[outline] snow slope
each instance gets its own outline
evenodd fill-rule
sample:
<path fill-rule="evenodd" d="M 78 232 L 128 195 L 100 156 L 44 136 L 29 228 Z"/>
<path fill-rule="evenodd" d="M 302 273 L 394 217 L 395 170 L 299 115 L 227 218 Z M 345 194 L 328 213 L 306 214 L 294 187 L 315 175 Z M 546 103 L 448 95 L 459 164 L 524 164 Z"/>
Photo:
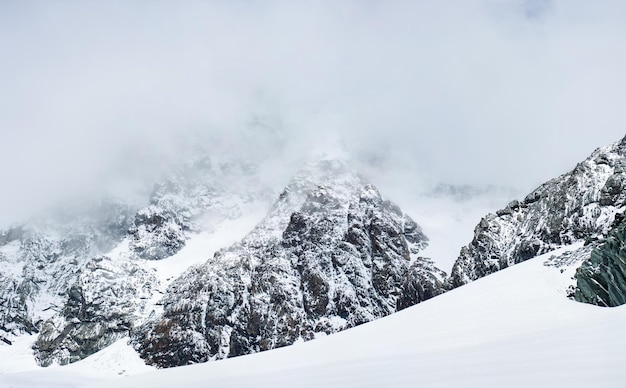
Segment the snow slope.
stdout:
<path fill-rule="evenodd" d="M 12 387 L 33 386 L 105 386 L 126 387 L 208 386 L 231 387 L 255 386 L 340 387 L 420 386 L 435 387 L 556 387 L 622 387 L 626 378 L 626 338 L 621 334 L 626 317 L 626 307 L 604 308 L 575 302 L 566 298 L 566 291 L 579 260 L 570 260 L 559 265 L 545 265 L 557 252 L 552 252 L 509 268 L 387 317 L 349 330 L 312 341 L 257 354 L 190 366 L 160 370 L 112 380 L 93 371 L 93 357 L 103 357 L 101 352 L 69 366 L 0 375 L 0 385 Z M 579 244 L 566 249 L 579 249 Z"/>

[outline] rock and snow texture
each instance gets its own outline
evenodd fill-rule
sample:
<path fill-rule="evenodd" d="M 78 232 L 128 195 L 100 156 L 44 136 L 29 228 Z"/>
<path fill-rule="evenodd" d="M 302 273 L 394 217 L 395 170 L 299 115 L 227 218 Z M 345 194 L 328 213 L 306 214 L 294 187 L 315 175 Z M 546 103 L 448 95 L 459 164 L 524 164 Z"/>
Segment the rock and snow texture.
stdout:
<path fill-rule="evenodd" d="M 271 197 L 265 186 L 258 182 L 254 166 L 237 162 L 222 163 L 205 158 L 198 158 L 182 166 L 166 180 L 156 185 L 147 205 L 134 207 L 108 199 L 96 207 L 69 212 L 63 211 L 46 221 L 19 226 L 0 233 L 0 339 L 10 345 L 11 339 L 24 333 L 39 333 L 33 348 L 37 361 L 42 365 L 73 362 L 89 355 L 128 335 L 131 329 L 142 322 L 152 311 L 160 309 L 155 304 L 168 284 L 168 279 L 183 272 L 190 263 L 189 254 L 178 255 L 190 239 L 200 236 L 210 239 L 225 223 L 247 217 L 253 207 L 264 208 Z M 212 251 L 194 255 L 194 263 L 206 261 Z M 163 265 L 153 264 L 170 258 L 182 260 L 179 266 L 169 263 Z M 167 278 L 158 272 L 166 268 Z M 206 244 L 218 248 L 226 245 Z"/>
<path fill-rule="evenodd" d="M 64 363 L 77 361 L 103 348 L 128 335 L 130 331 L 140 320 L 145 311 L 158 283 L 154 273 L 146 270 L 136 263 L 128 261 L 116 262 L 106 256 L 97 256 L 90 260 L 76 280 L 66 292 L 67 298 L 63 307 L 59 312 L 40 325 L 38 337 L 34 344 L 35 357 L 41 365 L 47 366 L 55 360 Z"/>
<path fill-rule="evenodd" d="M 626 193 L 626 137 L 613 145 L 596 150 L 588 159 L 578 164 L 574 170 L 542 185 L 530 194 L 521 202 L 513 201 L 505 208 L 483 218 L 476 228 L 472 242 L 462 249 L 459 257 L 453 267 L 450 279 L 450 287 L 457 287 L 512 265 L 568 244 L 602 237 L 608 233 L 616 215 L 624 212 Z"/>
<path fill-rule="evenodd" d="M 241 242 L 219 252 L 203 265 L 192 268 L 171 284 L 163 300 L 164 312 L 134 331 L 133 344 L 147 362 L 164 368 L 258 352 L 291 344 L 299 340 L 309 340 L 321 334 L 329 334 L 385 316 L 441 293 L 444 273 L 436 268 L 429 259 L 419 257 L 418 252 L 427 245 L 427 240 L 416 223 L 392 203 L 383 199 L 376 189 L 340 162 L 326 160 L 311 165 L 299 174 L 280 195 L 270 212 Z"/>
<path fill-rule="evenodd" d="M 27 333 L 37 333 L 40 329 L 43 321 L 63 310 L 71 286 L 76 283 L 88 264 L 90 258 L 109 250 L 122 239 L 132 220 L 133 209 L 118 202 L 108 200 L 100 203 L 86 212 L 61 211 L 59 215 L 51 215 L 40 221 L 14 227 L 0 233 L 0 337 L 10 342 L 7 337 Z"/>
<path fill-rule="evenodd" d="M 596 151 L 569 173 L 544 184 L 522 200 L 484 218 L 476 228 L 473 241 L 463 249 L 449 279 L 428 259 L 420 257 L 428 242 L 420 227 L 396 206 L 382 198 L 376 189 L 339 162 L 326 160 L 309 166 L 283 191 L 266 217 L 239 242 L 212 255 L 216 250 L 237 241 L 259 221 L 269 206 L 270 191 L 264 188 L 251 165 L 198 159 L 155 187 L 152 197 L 140 207 L 108 200 L 84 213 L 62 212 L 60 216 L 15 227 L 0 233 L 0 346 L 20 341 L 19 336 L 31 332 L 37 362 L 42 365 L 72 363 L 131 335 L 132 344 L 147 362 L 164 368 L 262 351 L 340 331 L 391 314 L 443 292 L 445 286 L 456 287 L 533 257 L 572 243 L 579 244 L 574 252 L 556 255 L 545 263 L 553 267 L 569 266 L 588 258 L 575 275 L 578 285 L 561 290 L 578 300 L 609 307 L 625 303 L 626 285 L 623 245 L 625 229 L 620 222 L 625 204 L 626 139 Z M 248 216 L 256 209 L 258 218 Z"/>
<path fill-rule="evenodd" d="M 579 249 L 587 248 L 577 244 L 569 254 L 557 251 L 532 259 L 389 316 L 330 336 L 266 352 L 207 363 L 145 372 L 145 368 L 117 342 L 115 353 L 108 348 L 79 362 L 67 366 L 29 370 L 5 359 L 0 347 L 0 380 L 9 387 L 73 387 L 77 386 L 130 387 L 212 386 L 217 387 L 416 387 L 593 387 L 614 388 L 623 387 L 626 380 L 626 337 L 622 335 L 626 312 L 626 306 L 609 309 L 570 301 L 565 297 L 576 267 L 580 265 Z M 2 365 L 11 362 L 12 368 L 3 370 Z"/>

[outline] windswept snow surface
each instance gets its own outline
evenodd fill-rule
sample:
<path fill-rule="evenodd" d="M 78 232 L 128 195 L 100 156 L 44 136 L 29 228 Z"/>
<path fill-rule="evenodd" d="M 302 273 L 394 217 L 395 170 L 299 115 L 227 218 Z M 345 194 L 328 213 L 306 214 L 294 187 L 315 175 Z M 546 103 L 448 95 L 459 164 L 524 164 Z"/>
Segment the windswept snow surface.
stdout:
<path fill-rule="evenodd" d="M 34 361 L 30 347 L 35 340 L 37 336 L 23 336 L 12 346 L 17 346 L 19 350 L 6 351 L 11 349 L 7 347 L 0 348 L 0 355 L 2 359 L 0 370 L 0 387 L 62 387 L 93 386 L 109 380 L 115 381 L 121 377 L 154 370 L 154 368 L 146 365 L 128 343 L 129 337 L 121 339 L 99 352 L 79 362 L 63 366 L 54 365 L 47 368 L 41 368 Z M 4 375 L 10 370 L 14 374 Z"/>
<path fill-rule="evenodd" d="M 570 301 L 565 295 L 578 262 L 568 267 L 545 266 L 544 262 L 559 252 L 552 252 L 504 270 L 382 319 L 333 335 L 271 351 L 214 362 L 156 371 L 115 379 L 92 373 L 95 356 L 104 362 L 103 352 L 69 366 L 0 375 L 2 386 L 16 387 L 31 386 L 64 387 L 71 386 L 136 387 L 140 386 L 161 387 L 177 386 L 256 387 L 461 387 L 623 387 L 626 376 L 626 337 L 622 335 L 626 319 L 626 307 L 604 308 Z"/>

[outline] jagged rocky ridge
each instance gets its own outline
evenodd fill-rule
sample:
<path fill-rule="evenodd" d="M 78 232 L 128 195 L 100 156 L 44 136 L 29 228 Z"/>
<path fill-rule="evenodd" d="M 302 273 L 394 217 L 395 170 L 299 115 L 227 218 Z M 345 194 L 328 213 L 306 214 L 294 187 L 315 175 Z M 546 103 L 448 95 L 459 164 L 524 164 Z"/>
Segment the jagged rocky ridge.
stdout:
<path fill-rule="evenodd" d="M 320 334 L 327 334 L 355 326 L 392 313 L 441 293 L 445 274 L 436 268 L 430 260 L 417 255 L 428 242 L 419 226 L 392 203 L 383 199 L 376 189 L 338 161 L 323 161 L 302 172 L 282 193 L 265 219 L 239 243 L 218 253 L 203 265 L 190 269 L 170 286 L 163 300 L 165 311 L 134 331 L 132 342 L 147 363 L 163 367 L 169 367 L 253 353 L 291 344 L 300 339 L 309 340 Z"/>
<path fill-rule="evenodd" d="M 589 158 L 579 164 L 570 172 L 543 184 L 531 193 L 522 201 L 513 201 L 505 208 L 483 218 L 476 228 L 472 242 L 461 250 L 460 255 L 453 267 L 448 284 L 452 289 L 507 267 L 550 251 L 562 246 L 585 240 L 601 239 L 608 234 L 616 215 L 624 212 L 626 193 L 626 137 L 613 145 L 596 150 Z"/>
<path fill-rule="evenodd" d="M 166 258 L 178 252 L 193 233 L 219 227 L 222 221 L 241 216 L 248 203 L 269 198 L 269 192 L 257 179 L 254 166 L 243 163 L 219 163 L 203 157 L 182 166 L 167 179 L 156 185 L 145 207 L 128 205 L 118 201 L 105 200 L 94 208 L 65 209 L 47 218 L 45 222 L 32 222 L 0 233 L 0 339 L 10 344 L 9 337 L 25 333 L 38 333 L 34 348 L 36 360 L 42 365 L 73 362 L 102 349 L 125 335 L 156 307 L 151 302 L 164 286 L 145 262 Z"/>

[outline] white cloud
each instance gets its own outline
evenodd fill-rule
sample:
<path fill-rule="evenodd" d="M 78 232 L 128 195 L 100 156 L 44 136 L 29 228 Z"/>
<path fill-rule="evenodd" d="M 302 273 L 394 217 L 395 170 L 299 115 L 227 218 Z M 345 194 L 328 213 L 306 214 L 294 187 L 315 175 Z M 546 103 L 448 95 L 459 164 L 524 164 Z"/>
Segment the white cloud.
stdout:
<path fill-rule="evenodd" d="M 471 1 L 445 2 L 372 0 L 336 2 L 245 1 L 185 2 L 41 2 L 0 4 L 0 164 L 4 166 L 0 214 L 15 218 L 47 199 L 108 184 L 112 172 L 134 176 L 156 171 L 154 167 L 178 156 L 181 143 L 188 143 L 193 133 L 204 133 L 204 139 L 222 139 L 222 149 L 232 153 L 245 138 L 245 152 L 275 147 L 276 142 L 250 136 L 250 123 L 259 117 L 282 136 L 292 156 L 338 143 L 362 161 L 372 160 L 397 174 L 396 185 L 404 185 L 418 175 L 444 181 L 533 185 L 569 169 L 597 147 L 620 139 L 626 126 L 626 44 L 625 3 L 618 1 Z"/>

